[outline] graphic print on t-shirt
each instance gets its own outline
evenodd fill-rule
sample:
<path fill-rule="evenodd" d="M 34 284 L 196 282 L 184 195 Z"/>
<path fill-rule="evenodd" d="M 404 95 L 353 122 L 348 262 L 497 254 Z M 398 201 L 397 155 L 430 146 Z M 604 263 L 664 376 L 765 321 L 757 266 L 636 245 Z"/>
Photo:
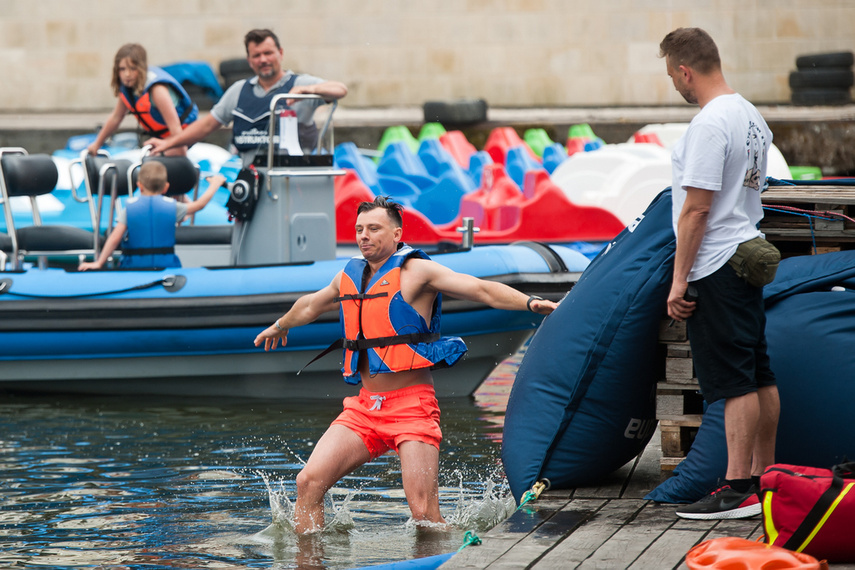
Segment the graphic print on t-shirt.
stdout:
<path fill-rule="evenodd" d="M 756 191 L 760 191 L 762 182 L 760 179 L 760 169 L 759 165 L 763 162 L 764 155 L 766 151 L 766 141 L 762 130 L 755 122 L 749 121 L 749 128 L 746 140 L 746 148 L 747 158 L 751 161 L 751 166 L 747 169 L 743 184 L 744 187 L 752 189 Z"/>

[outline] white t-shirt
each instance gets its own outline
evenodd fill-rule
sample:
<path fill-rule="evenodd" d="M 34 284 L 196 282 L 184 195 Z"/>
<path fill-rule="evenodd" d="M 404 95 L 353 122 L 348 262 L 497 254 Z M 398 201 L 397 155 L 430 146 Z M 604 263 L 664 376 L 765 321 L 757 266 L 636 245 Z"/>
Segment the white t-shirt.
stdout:
<path fill-rule="evenodd" d="M 758 225 L 763 216 L 760 194 L 766 179 L 768 149 L 772 143 L 772 134 L 763 118 L 753 105 L 737 93 L 717 97 L 705 105 L 692 121 L 684 136 L 676 143 L 672 153 L 672 209 L 674 230 L 677 235 L 677 223 L 686 198 L 686 187 L 692 187 L 716 192 L 707 221 L 706 230 L 697 256 L 688 277 L 688 281 L 695 281 L 713 273 L 723 266 L 734 253 L 739 244 L 761 235 Z"/>

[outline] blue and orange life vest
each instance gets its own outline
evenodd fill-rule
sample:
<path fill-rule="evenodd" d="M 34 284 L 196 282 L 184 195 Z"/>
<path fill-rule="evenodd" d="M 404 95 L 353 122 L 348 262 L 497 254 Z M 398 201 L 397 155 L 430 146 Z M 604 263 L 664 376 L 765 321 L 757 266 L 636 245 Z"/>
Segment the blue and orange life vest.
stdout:
<path fill-rule="evenodd" d="M 180 259 L 174 253 L 175 240 L 176 212 L 177 204 L 175 200 L 161 195 L 139 195 L 128 199 L 126 206 L 127 222 L 127 233 L 122 245 L 122 257 L 119 266 L 124 268 L 161 267 L 181 267 Z"/>
<path fill-rule="evenodd" d="M 162 138 L 169 135 L 169 130 L 161 113 L 151 102 L 150 91 L 153 86 L 159 84 L 166 85 L 177 97 L 176 108 L 182 127 L 185 128 L 198 118 L 198 108 L 181 84 L 165 71 L 155 66 L 149 66 L 146 83 L 141 95 L 137 97 L 132 90 L 120 84 L 120 98 L 128 109 L 137 119 L 142 129 L 151 136 Z"/>
<path fill-rule="evenodd" d="M 370 375 L 426 368 L 440 368 L 450 366 L 457 362 L 468 349 L 460 337 L 440 337 L 441 295 L 437 295 L 430 324 L 410 305 L 402 297 L 400 279 L 401 269 L 405 261 L 411 257 L 429 259 L 425 253 L 402 244 L 398 251 L 389 258 L 368 283 L 363 283 L 363 275 L 368 264 L 364 258 L 352 258 L 343 270 L 339 296 L 344 351 L 342 372 L 346 383 L 357 384 L 361 381 L 358 364 L 360 350 L 367 357 Z"/>

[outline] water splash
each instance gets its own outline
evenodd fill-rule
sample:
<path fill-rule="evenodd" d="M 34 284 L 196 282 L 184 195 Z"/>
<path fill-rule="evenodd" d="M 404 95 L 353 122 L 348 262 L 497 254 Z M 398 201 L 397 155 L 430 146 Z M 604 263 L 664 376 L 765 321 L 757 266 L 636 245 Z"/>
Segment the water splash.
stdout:
<path fill-rule="evenodd" d="M 264 483 L 267 490 L 271 516 L 271 525 L 262 532 L 269 535 L 274 532 L 295 535 L 295 504 L 289 497 L 288 481 L 282 480 L 272 480 L 268 474 L 262 471 L 255 471 Z M 343 499 L 337 502 L 331 493 L 325 494 L 325 515 L 329 520 L 325 524 L 323 532 L 345 532 L 355 527 L 350 507 L 350 503 L 357 491 L 348 491 Z"/>
<path fill-rule="evenodd" d="M 456 486 L 440 488 L 440 501 L 448 525 L 436 525 L 407 518 L 403 528 L 409 532 L 427 528 L 440 530 L 444 527 L 463 531 L 470 530 L 485 532 L 510 516 L 514 511 L 516 506 L 505 479 L 497 467 L 473 488 L 471 475 L 458 468 L 442 478 L 456 480 Z M 335 493 L 329 491 L 325 496 L 325 525 L 322 533 L 371 532 L 370 526 L 377 523 L 368 520 L 371 515 L 365 514 L 366 521 L 354 521 L 354 502 L 357 495 L 369 495 L 369 499 L 361 498 L 359 512 L 375 510 L 388 514 L 407 511 L 406 500 L 402 492 L 384 496 L 358 489 L 337 489 Z M 291 498 L 294 483 L 284 480 L 273 480 L 269 474 L 262 471 L 254 471 L 264 482 L 270 506 L 271 525 L 260 534 L 295 535 L 294 509 L 295 505 Z M 372 501 L 378 504 L 372 508 Z"/>
<path fill-rule="evenodd" d="M 458 479 L 458 485 L 456 499 L 453 503 L 453 511 L 446 517 L 449 523 L 459 529 L 483 532 L 492 528 L 507 518 L 514 512 L 516 505 L 504 477 L 500 476 L 496 467 L 493 472 L 488 474 L 482 483 L 480 492 L 468 489 L 464 482 L 472 479 L 460 470 L 455 470 L 454 474 Z"/>

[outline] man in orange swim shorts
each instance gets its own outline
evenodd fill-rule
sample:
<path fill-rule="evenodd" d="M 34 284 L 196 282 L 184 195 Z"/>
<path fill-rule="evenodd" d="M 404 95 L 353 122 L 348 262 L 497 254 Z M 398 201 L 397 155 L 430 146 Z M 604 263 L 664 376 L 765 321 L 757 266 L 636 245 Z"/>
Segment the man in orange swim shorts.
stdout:
<path fill-rule="evenodd" d="M 326 312 L 339 308 L 346 338 L 342 339 L 344 380 L 351 384 L 363 383 L 358 395 L 344 399 L 344 410 L 319 440 L 307 463 L 297 477 L 296 532 L 303 533 L 321 530 L 324 525 L 323 495 L 342 477 L 392 448 L 400 456 L 403 486 L 412 517 L 416 522 L 445 523 L 439 509 L 438 490 L 439 445 L 441 440 L 440 415 L 430 369 L 453 365 L 467 350 L 461 338 L 439 336 L 441 293 L 505 310 L 527 310 L 546 315 L 558 306 L 553 302 L 526 295 L 506 285 L 454 272 L 401 242 L 403 231 L 400 205 L 378 196 L 373 202 L 363 202 L 358 209 L 356 236 L 362 258 L 353 258 L 326 288 L 299 298 L 289 311 L 256 337 L 254 344 L 270 350 L 286 343 L 289 329 L 311 323 Z"/>

